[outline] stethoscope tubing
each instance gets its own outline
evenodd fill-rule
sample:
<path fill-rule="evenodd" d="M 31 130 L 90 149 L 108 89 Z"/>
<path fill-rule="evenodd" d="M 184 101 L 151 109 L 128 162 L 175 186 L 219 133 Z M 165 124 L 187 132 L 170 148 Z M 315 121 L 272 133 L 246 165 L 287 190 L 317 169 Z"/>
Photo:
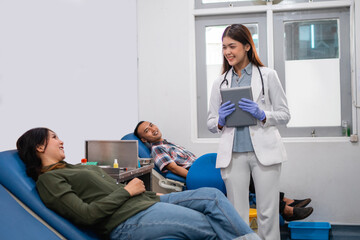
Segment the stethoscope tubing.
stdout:
<path fill-rule="evenodd" d="M 265 95 L 264 84 L 263 77 L 260 69 L 259 66 L 256 65 L 257 68 L 259 72 L 261 80 L 262 86 L 262 91 L 263 99 Z M 220 89 L 221 87 L 224 83 L 226 83 L 227 87 L 228 85 L 228 80 L 226 79 L 227 75 L 228 74 L 230 70 L 226 71 L 224 78 L 219 87 Z"/>

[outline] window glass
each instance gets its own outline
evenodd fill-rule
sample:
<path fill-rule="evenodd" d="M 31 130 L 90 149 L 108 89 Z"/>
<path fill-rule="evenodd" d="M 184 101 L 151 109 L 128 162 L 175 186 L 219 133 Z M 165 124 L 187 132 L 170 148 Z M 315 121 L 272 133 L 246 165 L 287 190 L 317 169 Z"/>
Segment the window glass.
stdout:
<path fill-rule="evenodd" d="M 196 55 L 196 62 L 197 66 L 196 73 L 197 114 L 197 133 L 199 138 L 216 138 L 220 135 L 211 133 L 207 127 L 207 120 L 209 100 L 213 83 L 221 74 L 223 60 L 222 49 L 222 35 L 226 27 L 232 24 L 243 24 L 248 27 L 253 37 L 256 49 L 263 63 L 266 65 L 268 56 L 267 55 L 266 43 L 267 39 L 266 22 L 266 17 L 265 13 L 246 13 L 242 14 L 235 14 L 215 16 L 197 16 L 195 19 Z"/>
<path fill-rule="evenodd" d="M 339 58 L 338 31 L 338 20 L 334 19 L 332 20 L 310 21 L 303 21 L 287 22 L 284 24 L 285 32 L 285 36 L 286 60 L 320 59 Z"/>
<path fill-rule="evenodd" d="M 269 15 L 265 12 L 244 14 L 197 16 L 196 21 L 197 101 L 197 124 L 199 137 L 215 137 L 208 130 L 206 126 L 208 104 L 213 82 L 221 73 L 222 63 L 222 48 L 221 37 L 225 28 L 232 23 L 242 23 L 250 29 L 258 52 L 263 63 L 267 66 L 268 52 L 273 53 L 269 57 L 274 60 L 273 66 L 277 73 L 287 96 L 291 117 L 289 124 L 277 126 L 283 137 L 329 137 L 342 135 L 342 122 L 346 121 L 351 129 L 352 125 L 353 113 L 351 89 L 350 32 L 350 14 L 349 7 L 308 10 L 286 11 L 276 11 Z M 267 21 L 270 17 L 272 19 L 273 27 L 272 41 L 267 42 Z M 253 1 L 247 1 L 246 3 L 256 3 Z"/>
<path fill-rule="evenodd" d="M 285 89 L 291 114 L 291 118 L 287 126 L 278 126 L 282 137 L 303 137 L 314 136 L 321 137 L 342 136 L 342 121 L 346 121 L 351 128 L 352 122 L 350 52 L 349 8 L 345 8 L 274 13 L 274 26 L 283 26 L 274 28 L 274 66 Z"/>
<path fill-rule="evenodd" d="M 288 100 L 289 108 L 293 110 L 291 119 L 287 126 L 289 127 L 334 126 L 341 126 L 341 108 L 340 85 L 340 68 L 338 38 L 338 21 L 334 20 L 284 22 L 285 36 L 285 56 L 286 54 L 285 67 L 286 91 Z M 326 91 L 321 87 L 326 85 Z M 323 106 L 332 106 L 331 108 Z"/>

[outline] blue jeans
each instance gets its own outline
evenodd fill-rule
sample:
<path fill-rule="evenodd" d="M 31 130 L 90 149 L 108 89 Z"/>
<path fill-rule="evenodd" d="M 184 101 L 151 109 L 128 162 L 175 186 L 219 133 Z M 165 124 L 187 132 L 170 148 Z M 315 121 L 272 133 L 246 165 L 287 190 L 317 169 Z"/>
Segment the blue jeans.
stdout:
<path fill-rule="evenodd" d="M 117 239 L 206 239 L 222 239 L 220 240 L 234 239 L 261 240 L 239 216 L 237 212 L 221 191 L 214 188 L 201 188 L 196 190 L 190 190 L 172 193 L 160 196 L 160 202 L 133 216 L 122 223 L 111 232 L 110 238 L 114 240 Z"/>

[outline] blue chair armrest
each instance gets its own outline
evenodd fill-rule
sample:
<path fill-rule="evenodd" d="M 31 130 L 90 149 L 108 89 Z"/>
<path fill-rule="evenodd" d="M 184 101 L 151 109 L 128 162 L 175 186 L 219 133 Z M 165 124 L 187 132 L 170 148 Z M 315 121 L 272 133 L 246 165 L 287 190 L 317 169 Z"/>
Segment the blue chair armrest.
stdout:
<path fill-rule="evenodd" d="M 166 178 L 177 181 L 184 183 L 186 182 L 185 178 L 184 178 L 169 171 L 165 173 L 161 172 L 160 169 L 156 166 L 154 166 L 154 169 L 165 178 Z"/>

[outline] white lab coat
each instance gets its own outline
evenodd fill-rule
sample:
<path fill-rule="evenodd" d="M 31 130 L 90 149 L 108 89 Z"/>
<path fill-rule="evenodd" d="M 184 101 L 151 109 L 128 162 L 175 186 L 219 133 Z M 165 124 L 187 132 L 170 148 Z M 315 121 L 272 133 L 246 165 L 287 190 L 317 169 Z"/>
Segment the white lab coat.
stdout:
<path fill-rule="evenodd" d="M 258 121 L 257 125 L 249 126 L 250 135 L 255 154 L 261 164 L 267 166 L 283 162 L 287 160 L 286 151 L 276 125 L 287 124 L 290 119 L 290 113 L 287 104 L 287 100 L 279 79 L 275 70 L 265 67 L 260 67 L 261 72 L 263 77 L 265 94 L 265 102 L 261 101 L 262 97 L 262 88 L 261 79 L 257 67 L 253 64 L 252 71 L 252 77 L 251 81 L 252 93 L 254 100 L 265 113 L 266 117 L 266 123 L 264 124 Z M 224 126 L 221 131 L 218 128 L 218 111 L 221 104 L 220 85 L 224 78 L 224 73 L 213 84 L 209 106 L 207 125 L 209 130 L 215 133 L 222 132 L 219 144 L 216 165 L 217 168 L 226 168 L 229 164 L 232 157 L 233 141 L 236 128 Z M 226 78 L 229 84 L 222 83 L 221 88 L 231 87 L 232 71 L 231 68 Z"/>

